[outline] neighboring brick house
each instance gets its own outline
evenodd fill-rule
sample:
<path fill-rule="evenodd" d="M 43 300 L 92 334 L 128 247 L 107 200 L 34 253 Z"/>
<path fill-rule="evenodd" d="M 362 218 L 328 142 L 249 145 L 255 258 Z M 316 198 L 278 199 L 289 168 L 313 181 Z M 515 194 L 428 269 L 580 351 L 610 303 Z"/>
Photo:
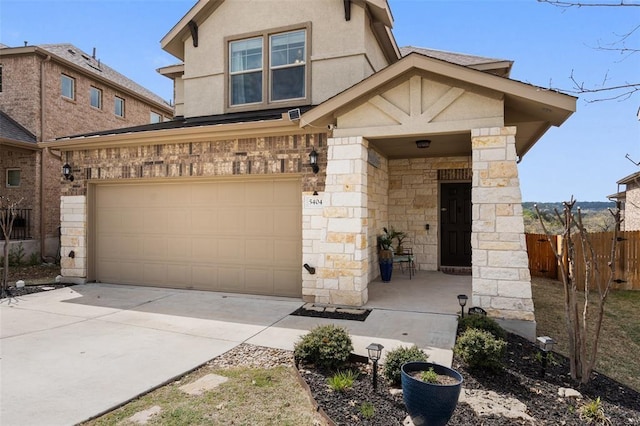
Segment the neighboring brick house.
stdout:
<path fill-rule="evenodd" d="M 159 97 L 69 43 L 36 46 L 12 47 L 0 45 L 0 153 L 0 194 L 15 199 L 23 198 L 20 225 L 27 228 L 13 234 L 15 238 L 21 240 L 27 253 L 38 253 L 47 258 L 56 258 L 59 243 L 61 168 L 64 162 L 57 149 L 41 148 L 37 143 L 69 135 L 164 121 L 173 118 L 173 108 Z"/>
<path fill-rule="evenodd" d="M 376 237 L 387 226 L 409 232 L 419 269 L 433 271 L 457 266 L 472 267 L 473 305 L 483 307 L 494 317 L 523 323 L 530 338 L 536 332 L 516 163 L 551 126 L 560 126 L 575 110 L 575 98 L 507 78 L 512 62 L 417 48 L 398 49 L 392 34 L 392 15 L 385 0 L 345 1 L 270 1 L 200 0 L 162 40 L 162 48 L 184 62 L 158 71 L 173 79 L 177 118 L 172 122 L 86 135 L 47 144 L 61 150 L 79 174 L 75 183 L 63 187 L 63 273 L 68 280 L 163 286 L 299 297 L 308 302 L 358 306 L 367 303 L 369 283 L 378 276 Z M 320 156 L 316 168 L 309 165 L 312 153 Z M 315 275 L 302 268 L 305 263 L 315 268 Z"/>
<path fill-rule="evenodd" d="M 617 207 L 622 213 L 623 220 L 620 226 L 622 231 L 635 231 L 640 230 L 640 172 L 636 172 L 617 181 L 618 189 L 618 193 L 607 196 L 609 199 L 617 202 Z M 624 184 L 624 190 L 621 189 Z"/>

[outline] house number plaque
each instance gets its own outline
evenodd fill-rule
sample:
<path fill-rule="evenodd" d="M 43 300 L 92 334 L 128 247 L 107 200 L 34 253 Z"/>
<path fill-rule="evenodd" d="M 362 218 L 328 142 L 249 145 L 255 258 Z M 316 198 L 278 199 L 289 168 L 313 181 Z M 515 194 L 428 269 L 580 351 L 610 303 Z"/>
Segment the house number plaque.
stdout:
<path fill-rule="evenodd" d="M 319 196 L 305 196 L 304 199 L 304 207 L 307 208 L 311 209 L 318 208 L 322 208 L 323 206 L 323 201 L 321 197 Z"/>

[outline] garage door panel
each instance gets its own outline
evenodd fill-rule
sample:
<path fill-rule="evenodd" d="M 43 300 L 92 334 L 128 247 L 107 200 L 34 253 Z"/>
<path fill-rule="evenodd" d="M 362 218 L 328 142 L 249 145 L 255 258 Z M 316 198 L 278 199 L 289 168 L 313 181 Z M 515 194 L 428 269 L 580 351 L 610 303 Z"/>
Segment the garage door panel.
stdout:
<path fill-rule="evenodd" d="M 293 296 L 301 296 L 301 247 L 302 230 L 300 184 L 299 180 L 260 178 L 253 179 L 169 182 L 97 184 L 94 192 L 95 217 L 91 218 L 93 244 L 96 279 L 115 283 L 162 286 L 220 291 Z"/>
<path fill-rule="evenodd" d="M 220 222 L 218 212 L 217 210 L 208 208 L 195 208 L 190 212 L 191 218 L 191 227 L 185 229 L 190 229 L 201 234 L 213 234 L 219 232 L 219 224 Z"/>
<path fill-rule="evenodd" d="M 144 259 L 168 259 L 168 242 L 166 237 L 146 237 L 143 241 L 143 251 L 142 255 Z"/>
<path fill-rule="evenodd" d="M 238 266 L 239 267 L 220 266 L 217 271 L 218 284 L 218 288 L 220 291 L 237 292 L 244 292 L 245 288 L 244 281 L 244 264 L 242 267 Z"/>
<path fill-rule="evenodd" d="M 247 293 L 258 294 L 274 294 L 274 274 L 272 269 L 260 268 L 246 268 L 245 271 L 246 284 L 245 289 Z"/>

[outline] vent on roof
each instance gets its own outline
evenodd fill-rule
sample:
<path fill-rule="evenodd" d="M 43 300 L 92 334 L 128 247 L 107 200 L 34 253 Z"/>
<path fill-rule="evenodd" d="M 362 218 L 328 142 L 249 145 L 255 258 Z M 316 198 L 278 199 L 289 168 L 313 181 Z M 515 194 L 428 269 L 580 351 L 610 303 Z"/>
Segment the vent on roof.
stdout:
<path fill-rule="evenodd" d="M 85 54 L 81 54 L 81 55 L 85 60 L 89 61 L 90 59 L 90 57 L 89 56 Z"/>
<path fill-rule="evenodd" d="M 77 53 L 72 49 L 68 49 L 68 52 L 74 55 Z"/>

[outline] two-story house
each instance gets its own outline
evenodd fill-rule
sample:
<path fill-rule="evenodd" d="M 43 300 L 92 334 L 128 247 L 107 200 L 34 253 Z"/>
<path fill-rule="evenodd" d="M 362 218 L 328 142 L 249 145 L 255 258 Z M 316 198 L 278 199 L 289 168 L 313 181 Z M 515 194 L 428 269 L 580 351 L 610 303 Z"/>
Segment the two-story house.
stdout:
<path fill-rule="evenodd" d="M 575 110 L 575 98 L 508 78 L 512 62 L 417 48 L 399 49 L 392 34 L 393 18 L 386 0 L 243 1 L 231 0 L 199 0 L 162 40 L 162 47 L 183 62 L 159 71 L 174 81 L 177 120 L 171 122 L 69 138 L 52 143 L 78 172 L 75 184 L 63 184 L 62 213 L 78 212 L 63 222 L 63 273 L 67 279 L 299 297 L 314 303 L 360 306 L 368 302 L 368 284 L 379 276 L 376 237 L 388 225 L 409 233 L 419 269 L 432 271 L 461 266 L 472 269 L 473 305 L 483 307 L 494 317 L 521 323 L 531 337 L 535 326 L 522 213 L 517 162 L 551 126 L 560 126 Z"/>
<path fill-rule="evenodd" d="M 57 257 L 59 242 L 60 210 L 60 171 L 65 161 L 57 149 L 41 148 L 36 143 L 69 135 L 136 125 L 162 122 L 173 117 L 173 107 L 156 95 L 106 65 L 96 58 L 95 51 L 90 55 L 69 44 L 45 45 L 17 47 L 0 46 L 0 194 L 15 200 L 21 199 L 19 219 L 14 226 L 13 238 L 22 243 L 26 254 L 37 253 L 48 259 Z"/>
<path fill-rule="evenodd" d="M 618 188 L 618 192 L 607 197 L 617 203 L 617 207 L 621 212 L 624 219 L 620 225 L 622 231 L 633 231 L 640 230 L 640 171 L 629 175 L 617 181 Z"/>

